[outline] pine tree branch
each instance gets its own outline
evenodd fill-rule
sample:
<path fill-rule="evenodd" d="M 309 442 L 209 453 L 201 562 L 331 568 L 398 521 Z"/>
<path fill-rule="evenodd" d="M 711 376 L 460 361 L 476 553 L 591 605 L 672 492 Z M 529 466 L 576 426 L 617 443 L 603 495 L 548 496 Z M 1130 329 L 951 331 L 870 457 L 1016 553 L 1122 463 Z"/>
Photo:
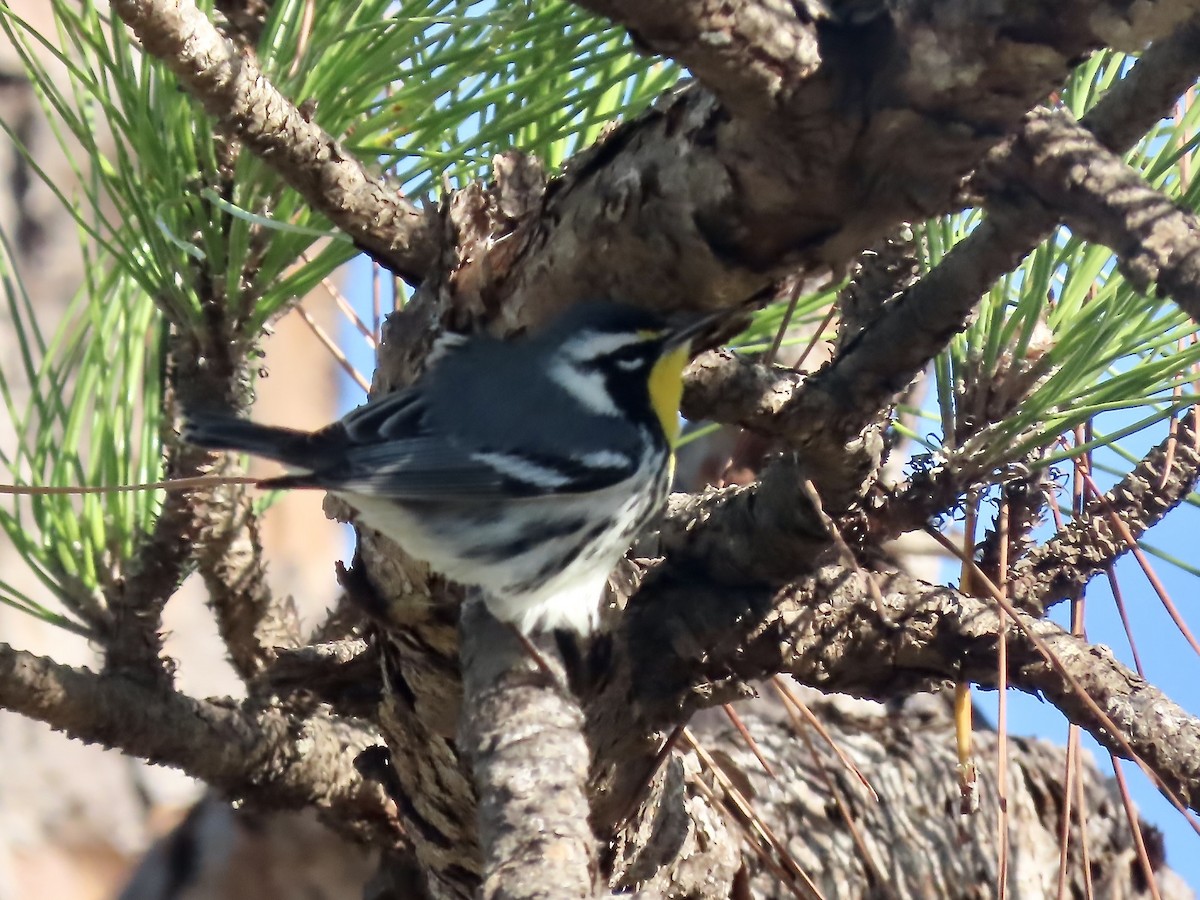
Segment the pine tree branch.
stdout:
<path fill-rule="evenodd" d="M 1102 145 L 1091 132 L 1074 121 L 1066 110 L 1039 110 L 1031 113 L 1011 151 L 1005 170 L 1006 183 L 996 189 L 1006 190 L 1007 181 L 1015 177 L 1032 191 L 1047 208 L 1053 210 L 1076 235 L 1114 250 L 1120 272 L 1138 291 L 1147 292 L 1158 286 L 1195 320 L 1200 322 L 1200 219 L 1142 180 L 1142 176 Z"/>
<path fill-rule="evenodd" d="M 603 703 L 638 713 L 638 725 L 619 735 L 590 735 L 602 758 L 636 770 L 631 762 L 647 752 L 643 737 L 683 720 L 693 711 L 738 698 L 750 685 L 780 671 L 824 692 L 840 692 L 877 699 L 902 698 L 950 680 L 969 680 L 989 687 L 996 684 L 998 617 L 994 604 L 900 574 L 854 573 L 834 565 L 824 566 L 783 592 L 701 586 L 694 583 L 649 580 L 628 607 L 619 641 L 629 654 L 618 657 Z M 1066 671 L 1106 713 L 1132 748 L 1191 809 L 1200 809 L 1200 721 L 1100 648 L 1044 619 L 1024 615 L 1021 622 L 1051 648 Z M 1055 667 L 1046 662 L 1031 641 L 1009 623 L 1009 682 L 1011 686 L 1043 697 L 1119 756 L 1126 753 Z M 618 777 L 610 799 L 614 805 L 640 788 Z M 873 577 L 882 596 L 882 608 L 872 599 L 862 579 Z"/>
<path fill-rule="evenodd" d="M 275 654 L 272 663 L 262 676 L 262 686 L 272 695 L 286 697 L 290 708 L 295 708 L 299 695 L 327 705 L 336 714 L 344 717 L 370 719 L 374 714 L 381 700 L 381 686 L 379 680 L 379 660 L 373 644 L 362 638 L 343 638 L 333 641 L 316 641 L 297 648 L 279 648 Z"/>
<path fill-rule="evenodd" d="M 208 601 L 231 661 L 242 680 L 252 683 L 275 657 L 276 648 L 297 648 L 301 642 L 299 615 L 291 598 L 276 598 L 267 582 L 266 569 L 258 528 L 258 519 L 244 486 L 231 485 L 208 488 L 197 500 L 196 512 L 205 524 L 195 537 L 197 565 L 208 592 Z M 231 455 L 221 454 L 228 462 Z"/>
<path fill-rule="evenodd" d="M 580 0 L 579 5 L 624 25 L 637 42 L 659 54 L 676 60 L 740 115 L 761 114 L 785 100 L 783 96 L 816 69 L 820 62 L 816 21 L 785 0 L 757 0 L 753 2 L 695 2 L 682 4 L 668 0 Z"/>
<path fill-rule="evenodd" d="M 319 713 L 300 720 L 271 707 L 258 708 L 228 700 L 200 700 L 117 676 L 95 674 L 0 644 L 0 706 L 37 720 L 86 743 L 98 743 L 159 764 L 178 768 L 236 799 L 244 799 L 274 808 L 317 807 L 335 827 L 354 830 L 383 846 L 404 847 L 383 792 L 361 778 L 353 766 L 353 757 L 375 739 L 360 727 Z"/>
<path fill-rule="evenodd" d="M 775 73 L 783 83 L 772 88 L 763 62 L 738 53 L 741 15 L 781 16 L 785 32 L 806 31 L 825 13 L 821 4 L 631 4 L 618 0 L 600 0 L 583 4 L 637 28 L 655 18 L 687 23 L 709 14 L 726 16 L 706 40 L 726 50 L 703 50 L 725 71 L 739 65 L 760 88 L 777 94 L 728 103 L 697 85 L 683 86 L 573 159 L 526 218 L 471 262 L 470 273 L 489 268 L 500 273 L 485 304 L 506 308 L 514 320 L 537 321 L 586 289 L 669 311 L 686 303 L 701 310 L 731 306 L 787 275 L 837 271 L 894 226 L 963 207 L 962 181 L 1031 107 L 1059 86 L 1075 61 L 1110 37 L 1124 43 L 1164 36 L 1194 8 L 1193 3 L 1150 3 L 1127 19 L 1112 16 L 1107 4 L 1078 1 L 1066 7 L 1020 7 L 1012 12 L 1029 42 L 1016 43 L 984 9 L 943 2 L 903 4 L 875 17 L 821 20 L 820 63 L 814 70 L 803 61 Z M 1028 231 L 1021 210 L 1013 210 L 998 236 L 961 266 L 966 297 L 948 297 L 940 311 L 900 310 L 921 349 L 904 368 L 915 369 L 941 346 L 924 335 L 931 320 L 934 335 L 949 335 L 967 316 L 990 281 L 1002 274 L 1055 223 Z M 863 350 L 906 348 L 907 334 L 866 331 Z M 467 307 L 480 302 L 479 285 L 473 275 L 461 285 Z M 1091 15 L 1086 28 L 1079 26 L 1071 11 Z M 870 351 L 855 363 L 870 375 Z M 936 46 L 938 53 L 912 53 L 912 46 Z M 837 396 L 818 406 L 840 411 Z M 963 27 L 972 12 L 980 15 L 973 28 Z"/>
<path fill-rule="evenodd" d="M 1120 481 L 1101 498 L 1090 501 L 1078 516 L 1044 544 L 1016 562 L 1008 582 L 1012 600 L 1035 615 L 1043 615 L 1048 608 L 1075 595 L 1093 577 L 1131 549 L 1111 521 L 1115 515 L 1137 540 L 1174 508 L 1187 499 L 1200 481 L 1200 446 L 1193 411 L 1189 410 L 1173 422 L 1172 433 L 1156 446 Z"/>
<path fill-rule="evenodd" d="M 453 610 L 454 623 L 446 620 L 428 645 L 413 647 L 414 639 L 423 640 L 434 629 L 409 627 L 392 639 L 381 635 L 384 681 L 383 702 L 377 711 L 379 726 L 388 748 L 388 770 L 394 782 L 390 792 L 397 804 L 397 816 L 410 840 L 432 898 L 473 898 L 483 877 L 476 798 L 469 767 L 459 754 L 454 736 L 461 704 L 461 689 L 457 622 L 459 610 Z"/>
<path fill-rule="evenodd" d="M 703 0 L 682 5 L 665 0 L 576 0 L 577 5 L 622 24 L 638 42 L 658 54 L 676 59 L 741 114 L 747 112 L 735 102 L 787 108 L 799 92 L 796 84 L 815 74 L 824 57 L 836 52 L 839 39 L 867 38 L 876 27 L 894 30 L 915 59 L 890 59 L 885 45 L 875 47 L 881 57 L 862 62 L 862 68 L 911 67 L 910 72 L 894 73 L 900 89 L 919 95 L 945 93 L 947 84 L 964 85 L 994 65 L 1003 65 L 1012 45 L 1019 43 L 1011 29 L 997 33 L 996 22 L 1020 29 L 1021 42 L 1037 41 L 1044 49 L 1081 54 L 1089 47 L 1107 46 L 1137 53 L 1200 10 L 1198 3 L 1158 0 L 1133 8 L 1113 0 L 1079 0 L 1036 9 L 1018 0 L 995 3 L 963 3 L 958 0 L 928 0 L 900 5 L 879 0 L 840 2 L 768 0 Z M 955 82 L 937 77 L 958 70 Z M 973 74 L 963 70 L 966 62 L 973 63 Z M 953 34 L 953 45 L 938 39 Z"/>
<path fill-rule="evenodd" d="M 436 239 L 429 217 L 402 197 L 399 186 L 369 173 L 362 164 L 270 83 L 252 59 L 240 53 L 189 0 L 114 0 L 111 8 L 134 30 L 146 52 L 164 62 L 221 127 L 239 139 L 308 201 L 379 261 L 411 282 L 420 282 L 434 262 Z"/>
<path fill-rule="evenodd" d="M 183 581 L 200 528 L 193 504 L 192 491 L 167 493 L 151 532 L 140 540 L 127 567 L 128 575 L 105 592 L 110 615 L 104 638 L 104 673 L 143 682 L 150 688 L 169 691 L 174 681 L 174 663 L 163 656 L 162 614 L 167 602 Z M 166 449 L 164 472 L 167 478 L 200 475 L 199 463 L 205 454 L 193 448 L 175 446 Z"/>
<path fill-rule="evenodd" d="M 823 473 L 831 460 L 846 459 L 849 442 L 865 440 L 867 428 L 965 325 L 984 291 L 1050 234 L 1058 219 L 1033 193 L 1007 144 L 989 157 L 984 182 L 1005 187 L 991 193 L 983 222 L 945 256 L 935 269 L 896 298 L 824 368 L 808 377 L 727 354 L 709 353 L 690 367 L 683 412 L 694 419 L 714 418 L 783 439 L 808 469 L 827 506 L 836 517 L 845 505 L 859 499 L 852 489 L 866 480 L 841 473 L 831 485 Z M 779 566 L 782 552 L 795 565 L 813 550 L 813 519 L 803 503 L 793 502 L 788 471 L 773 474 L 769 466 L 763 477 L 782 484 L 783 498 L 758 486 L 704 497 L 672 509 L 667 521 L 680 561 L 687 565 L 706 564 L 717 576 L 728 580 L 753 571 L 769 573 Z M 1095 140 L 1119 150 L 1157 122 L 1200 70 L 1200 22 L 1197 18 L 1151 48 L 1128 77 L 1115 85 L 1081 125 L 1098 129 Z M 872 516 L 874 537 L 885 539 L 915 528 L 951 505 L 969 485 L 988 473 L 966 466 L 941 469 L 883 504 Z M 729 560 L 723 549 L 732 535 L 749 556 Z"/>
<path fill-rule="evenodd" d="M 488 613 L 481 601 L 465 603 L 460 633 L 463 668 L 463 699 L 459 746 L 472 769 L 478 802 L 479 835 L 485 872 L 480 894 L 483 898 L 541 898 L 552 884 L 555 898 L 589 898 L 596 895 L 597 843 L 590 829 L 587 790 L 589 754 L 583 735 L 583 716 L 575 699 L 559 678 L 566 680 L 560 667 L 553 675 L 541 670 L 512 632 Z M 541 665 L 552 665 L 553 655 L 541 651 Z"/>
<path fill-rule="evenodd" d="M 881 317 L 828 366 L 808 379 L 781 367 L 765 367 L 732 354 L 709 353 L 696 361 L 689 370 L 683 410 L 689 417 L 739 425 L 766 434 L 783 437 L 796 446 L 833 450 L 874 416 L 938 354 L 952 334 L 959 332 L 985 290 L 1043 240 L 1056 223 L 1023 185 L 1028 172 L 1006 169 L 1005 152 L 997 152 L 989 163 L 988 181 L 1005 186 L 985 207 L 990 216 L 962 242 L 954 247 L 932 273 L 887 305 Z M 1128 75 L 1115 85 L 1082 121 L 1081 127 L 1093 130 L 1093 141 L 1116 153 L 1127 149 L 1163 116 L 1200 71 L 1200 22 L 1197 18 L 1151 47 Z"/>
<path fill-rule="evenodd" d="M 106 593 L 113 618 L 105 638 L 105 671 L 169 691 L 174 677 L 174 663 L 163 656 L 162 615 L 166 602 L 176 593 L 194 560 L 204 555 L 204 538 L 215 520 L 219 531 L 228 525 L 219 518 L 206 518 L 206 511 L 213 498 L 234 489 L 211 488 L 168 492 L 151 532 L 143 537 L 126 567 L 127 575 Z M 177 338 L 172 343 L 172 363 L 166 367 L 165 390 L 161 413 L 164 421 L 173 421 L 181 406 L 192 409 L 197 397 L 207 400 L 236 396 L 244 371 L 235 342 L 214 340 L 223 347 L 221 354 L 204 354 L 198 349 L 201 342 Z M 164 475 L 168 478 L 184 478 L 211 474 L 212 453 L 181 443 L 177 435 L 168 431 L 163 440 Z M 197 366 L 194 361 L 205 357 L 205 363 Z"/>

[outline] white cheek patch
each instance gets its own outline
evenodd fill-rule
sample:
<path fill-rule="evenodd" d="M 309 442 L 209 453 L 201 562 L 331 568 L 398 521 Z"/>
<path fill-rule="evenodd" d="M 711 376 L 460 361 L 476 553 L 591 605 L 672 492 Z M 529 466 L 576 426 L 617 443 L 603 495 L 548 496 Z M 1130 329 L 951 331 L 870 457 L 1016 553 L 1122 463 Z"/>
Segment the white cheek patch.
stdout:
<path fill-rule="evenodd" d="M 593 414 L 619 416 L 620 412 L 615 405 L 609 393 L 602 373 L 596 370 L 582 370 L 570 362 L 559 362 L 550 370 L 550 377 L 583 406 Z"/>
<path fill-rule="evenodd" d="M 594 333 L 570 339 L 562 345 L 560 352 L 569 359 L 579 362 L 590 362 L 612 354 L 625 347 L 641 343 L 645 340 L 642 336 L 627 332 L 607 334 Z"/>

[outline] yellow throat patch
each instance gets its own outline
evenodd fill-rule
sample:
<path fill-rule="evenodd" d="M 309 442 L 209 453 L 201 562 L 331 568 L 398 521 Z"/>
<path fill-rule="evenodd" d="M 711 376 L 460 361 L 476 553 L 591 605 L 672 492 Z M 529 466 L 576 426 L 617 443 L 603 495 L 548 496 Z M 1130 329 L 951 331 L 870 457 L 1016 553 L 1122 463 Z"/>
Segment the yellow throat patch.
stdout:
<path fill-rule="evenodd" d="M 674 449 L 680 434 L 679 410 L 682 394 L 682 372 L 689 359 L 689 347 L 686 343 L 662 355 L 653 366 L 648 381 L 649 394 L 652 406 L 657 416 L 669 446 Z"/>

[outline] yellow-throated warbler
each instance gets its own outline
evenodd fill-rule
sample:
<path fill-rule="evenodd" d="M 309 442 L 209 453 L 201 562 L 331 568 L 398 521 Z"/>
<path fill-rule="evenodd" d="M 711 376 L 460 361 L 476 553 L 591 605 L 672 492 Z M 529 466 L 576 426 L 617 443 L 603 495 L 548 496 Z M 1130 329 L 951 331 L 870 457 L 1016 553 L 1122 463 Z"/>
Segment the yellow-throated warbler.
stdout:
<path fill-rule="evenodd" d="M 563 628 L 585 633 L 594 629 L 605 580 L 647 520 L 659 509 L 668 492 L 682 381 L 692 338 L 711 316 L 674 329 L 648 312 L 609 302 L 578 303 L 539 332 L 508 342 L 483 335 L 452 340 L 415 385 L 353 410 L 341 420 L 311 434 L 227 417 L 195 416 L 185 423 L 183 438 L 202 447 L 245 451 L 282 462 L 295 473 L 261 482 L 263 488 L 326 488 L 355 508 L 362 523 L 381 532 L 452 581 L 481 587 L 492 614 L 527 633 L 538 628 Z"/>

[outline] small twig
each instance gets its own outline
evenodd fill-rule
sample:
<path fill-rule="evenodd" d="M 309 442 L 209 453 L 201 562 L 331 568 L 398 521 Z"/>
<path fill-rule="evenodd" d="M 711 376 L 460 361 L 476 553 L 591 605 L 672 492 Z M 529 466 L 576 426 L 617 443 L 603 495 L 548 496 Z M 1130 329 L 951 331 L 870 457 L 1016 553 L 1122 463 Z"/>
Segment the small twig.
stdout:
<path fill-rule="evenodd" d="M 1145 677 L 1145 673 L 1137 647 L 1127 609 L 1119 583 L 1117 579 L 1114 566 L 1110 563 L 1105 569 L 1106 574 L 1114 600 L 1131 652 L 1135 668 L 1140 676 Z"/>
<path fill-rule="evenodd" d="M 997 678 L 998 703 L 997 726 L 997 757 L 998 837 L 1000 844 L 997 893 L 998 900 L 1005 900 L 1008 893 L 1009 846 L 1008 787 L 1008 737 L 1007 732 L 1008 626 L 1006 614 L 1001 610 L 998 615 Z M 999 514 L 999 578 L 998 587 L 1002 595 L 1007 597 L 1008 552 L 1009 546 L 1009 511 L 1007 500 L 1002 499 Z"/>
<path fill-rule="evenodd" d="M 154 490 L 163 490 L 169 492 L 177 492 L 202 487 L 256 484 L 262 480 L 256 477 L 238 476 L 194 476 L 156 482 L 109 486 L 40 486 L 0 484 L 0 494 L 22 495 L 60 495 L 121 493 Z"/>
<path fill-rule="evenodd" d="M 835 317 L 837 312 L 835 307 L 831 307 L 816 329 L 791 367 L 794 372 L 801 372 L 806 361 Z"/>
<path fill-rule="evenodd" d="M 766 759 L 757 743 L 737 713 L 732 704 L 727 703 L 722 705 L 722 709 L 726 716 L 737 731 L 767 775 L 773 779 L 777 778 L 776 774 Z"/>
<path fill-rule="evenodd" d="M 955 684 L 954 707 L 954 718 L 960 797 L 960 815 L 965 816 L 975 813 L 979 808 L 978 785 L 978 771 L 973 759 L 972 747 L 973 733 L 973 705 L 970 683 L 959 678 Z M 963 593 L 975 595 L 979 593 L 973 585 L 972 569 L 966 561 L 973 559 L 975 548 L 975 535 L 978 522 L 979 504 L 978 492 L 972 490 L 967 493 L 965 519 L 963 528 L 959 587 Z"/>
<path fill-rule="evenodd" d="M 1169 425 L 1169 431 L 1162 474 L 1156 489 L 1160 492 L 1166 489 L 1170 473 L 1173 466 L 1176 445 L 1178 440 L 1179 422 L 1178 418 L 1172 418 Z M 1172 391 L 1172 402 L 1177 404 L 1182 396 L 1183 384 L 1176 384 Z M 1184 338 L 1176 342 L 1177 352 L 1182 352 L 1185 348 Z"/>
<path fill-rule="evenodd" d="M 1152 900 L 1161 900 L 1153 867 L 1149 859 L 1138 816 L 1118 759 L 1110 750 L 1109 755 L 1110 760 L 1134 843 L 1138 860 Z"/>
<path fill-rule="evenodd" d="M 770 847 L 762 836 L 754 833 L 740 815 L 735 815 L 715 792 L 701 779 L 696 779 L 690 784 L 715 810 L 723 810 L 725 816 L 741 834 L 743 838 L 770 873 L 794 895 L 801 900 L 811 900 L 813 895 L 802 893 L 800 887 L 775 857 Z"/>
<path fill-rule="evenodd" d="M 1129 527 L 1099 488 L 1085 469 L 1082 474 L 1086 484 L 1094 499 L 1100 504 L 1113 528 L 1116 530 L 1139 565 L 1152 588 L 1177 627 L 1196 654 L 1200 655 L 1200 644 L 1194 636 L 1154 570 L 1149 560 L 1139 546 Z"/>
<path fill-rule="evenodd" d="M 1077 678 L 1066 668 L 1041 637 L 1024 622 L 1010 602 L 975 564 L 970 562 L 975 576 L 990 596 L 1012 619 L 1039 654 L 1064 681 L 1067 686 L 1124 754 L 1144 771 L 1185 818 L 1193 829 L 1200 835 L 1200 826 L 1187 810 L 1187 806 L 1153 769 L 1141 757 L 1133 748 L 1123 733 L 1080 684 Z M 951 553 L 961 558 L 959 548 L 933 528 L 927 528 L 926 532 Z"/>
<path fill-rule="evenodd" d="M 372 301 L 372 333 L 376 341 L 380 341 L 381 335 L 382 311 L 382 280 L 380 276 L 381 267 L 377 263 L 372 265 L 372 289 L 371 293 Z"/>
<path fill-rule="evenodd" d="M 736 809 L 754 831 L 771 850 L 777 860 L 783 864 L 791 876 L 785 880 L 794 891 L 799 887 L 805 888 L 813 897 L 824 900 L 824 896 L 812 879 L 796 861 L 787 848 L 770 827 L 754 810 L 748 799 L 725 773 L 685 726 L 682 735 L 682 741 L 698 757 Z"/>
<path fill-rule="evenodd" d="M 289 78 L 295 77 L 301 66 L 305 64 L 305 54 L 312 35 L 312 31 L 315 14 L 315 0 L 306 0 L 301 10 L 301 15 L 293 61 L 289 71 Z"/>
<path fill-rule="evenodd" d="M 856 557 L 845 540 L 833 519 L 825 512 L 818 491 L 811 480 L 805 479 L 800 485 L 821 523 L 826 529 L 844 564 L 850 569 L 863 576 L 868 593 L 874 601 L 878 613 L 888 626 L 895 626 L 887 618 L 886 607 L 879 587 L 873 573 L 863 570 Z"/>
<path fill-rule="evenodd" d="M 353 365 L 340 347 L 307 310 L 298 304 L 294 309 L 322 345 L 339 365 L 364 392 L 370 392 L 370 383 Z"/>
<path fill-rule="evenodd" d="M 1060 857 L 1057 878 L 1056 900 L 1065 900 L 1066 895 L 1070 839 L 1070 828 L 1076 779 L 1080 776 L 1078 768 L 1079 727 L 1073 723 L 1069 723 L 1063 784 L 1063 802 L 1059 825 L 1058 841 Z"/>
<path fill-rule="evenodd" d="M 798 728 L 804 724 L 794 717 L 798 715 L 820 735 L 846 769 L 853 774 L 866 791 L 873 803 L 879 804 L 879 796 L 864 774 L 839 745 L 820 720 L 812 711 L 790 688 L 781 675 L 771 679 L 771 684 L 780 696 Z"/>
<path fill-rule="evenodd" d="M 639 782 L 640 788 L 632 793 L 629 805 L 615 821 L 620 824 L 631 821 L 641 806 L 661 768 L 671 756 L 680 741 L 685 726 L 677 725 L 669 732 L 653 758 L 645 776 Z"/>
<path fill-rule="evenodd" d="M 362 336 L 369 347 L 373 350 L 378 350 L 378 325 L 373 329 L 361 320 L 353 305 L 332 279 L 326 275 L 320 282 L 321 286 L 333 301 L 339 310 Z M 312 261 L 308 253 L 302 252 L 299 257 L 307 263 Z"/>
<path fill-rule="evenodd" d="M 897 896 L 888 877 L 881 870 L 874 856 L 870 851 L 841 791 L 835 783 L 820 757 L 807 729 L 801 726 L 795 729 L 811 758 L 816 772 L 835 803 L 856 847 L 859 857 L 872 884 L 884 896 L 893 899 Z"/>
<path fill-rule="evenodd" d="M 1075 783 L 1077 798 L 1076 804 L 1080 826 L 1081 867 L 1085 892 L 1085 900 L 1093 900 L 1094 894 L 1092 879 L 1092 869 L 1087 824 L 1088 816 L 1087 797 L 1081 770 L 1081 756 L 1078 745 L 1078 727 L 1076 733 L 1076 753 L 1075 757 L 1076 771 Z"/>
<path fill-rule="evenodd" d="M 1064 778 L 1063 807 L 1059 834 L 1060 862 L 1058 877 L 1057 900 L 1065 898 L 1072 803 L 1077 787 L 1080 797 L 1079 807 L 1080 813 L 1081 852 L 1085 867 L 1084 878 L 1090 894 L 1090 872 L 1086 871 L 1087 864 L 1086 818 L 1083 805 L 1082 773 L 1080 769 L 1080 728 L 1074 723 L 1069 723 Z M 1084 633 L 1085 598 L 1082 594 L 1072 601 L 1071 633 L 1081 637 Z"/>
<path fill-rule="evenodd" d="M 978 793 L 977 789 L 978 771 L 972 760 L 973 714 L 971 690 L 969 682 L 959 679 L 954 683 L 953 714 L 960 798 L 959 814 L 964 817 L 973 813 L 978 809 Z"/>
<path fill-rule="evenodd" d="M 378 350 L 379 340 L 377 334 L 359 316 L 347 297 L 330 278 L 326 276 L 320 283 L 334 301 L 338 308 L 360 334 L 369 348 L 373 350 Z"/>
<path fill-rule="evenodd" d="M 791 323 L 799 298 L 799 291 L 798 286 L 793 286 L 789 302 L 782 319 L 770 346 L 761 360 L 764 365 L 772 365 L 776 360 L 785 335 Z"/>

